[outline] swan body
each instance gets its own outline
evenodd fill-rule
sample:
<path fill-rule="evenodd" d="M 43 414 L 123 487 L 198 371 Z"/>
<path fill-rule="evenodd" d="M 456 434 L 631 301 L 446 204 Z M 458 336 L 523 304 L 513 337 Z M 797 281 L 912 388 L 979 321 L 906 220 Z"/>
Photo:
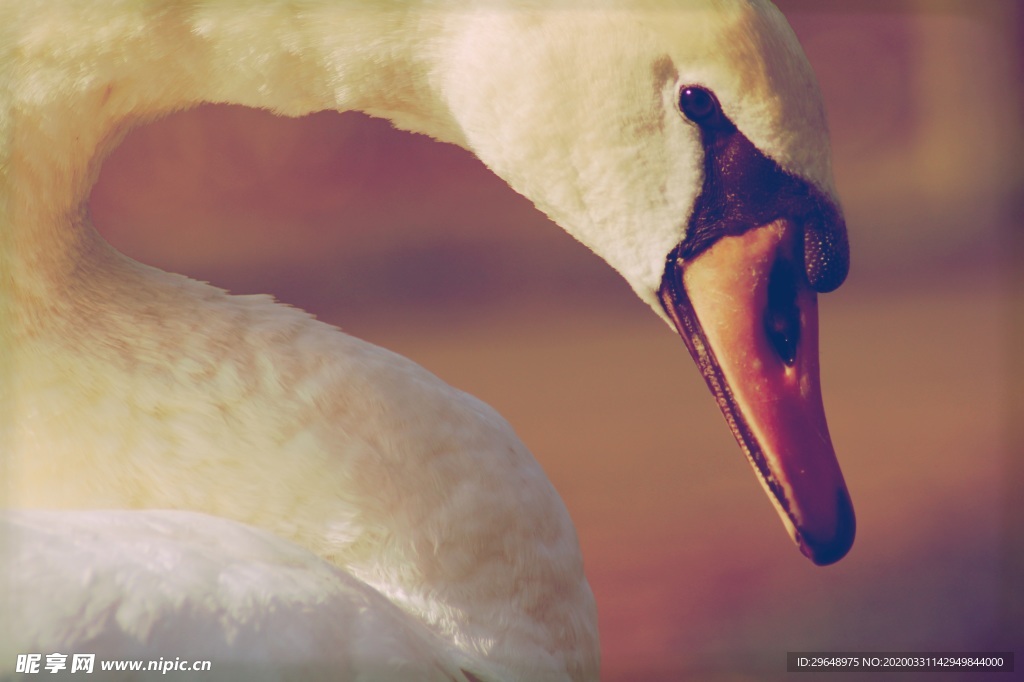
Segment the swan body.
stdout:
<path fill-rule="evenodd" d="M 35 620 L 32 628 L 10 623 L 11 649 L 89 647 L 158 652 L 206 618 L 218 624 L 195 650 L 242 661 L 300 613 L 314 615 L 293 645 L 314 659 L 338 661 L 354 679 L 592 680 L 599 674 L 596 614 L 572 523 L 558 495 L 509 425 L 490 408 L 399 357 L 262 296 L 241 296 L 136 263 L 108 247 L 92 227 L 85 202 L 104 156 L 136 125 L 207 101 L 240 104 L 294 117 L 325 109 L 358 110 L 469 150 L 623 275 L 644 302 L 680 331 L 794 539 L 819 564 L 837 560 L 852 543 L 852 516 L 824 424 L 817 384 L 815 299 L 802 274 L 779 333 L 755 329 L 752 354 L 770 354 L 771 376 L 728 360 L 733 323 L 716 325 L 705 311 L 703 262 L 730 257 L 732 243 L 753 266 L 727 265 L 727 284 L 748 292 L 719 307 L 759 320 L 777 304 L 760 283 L 792 261 L 821 292 L 844 277 L 845 229 L 834 200 L 824 117 L 812 72 L 785 21 L 769 3 L 756 0 L 555 6 L 532 2 L 264 0 L 244 9 L 224 0 L 1 1 L 0 72 L 10 87 L 0 92 L 0 424 L 5 506 L 27 509 L 5 517 L 6 555 L 15 579 L 0 608 Z M 688 82 L 713 91 L 720 118 L 703 120 L 678 102 Z M 765 209 L 773 199 L 719 188 L 748 182 L 745 168 L 778 185 L 784 208 Z M 814 436 L 809 446 L 774 406 L 805 404 Z M 31 614 L 19 594 L 66 594 L 71 601 Z M 736 382 L 791 396 L 778 401 L 749 398 Z M 794 361 L 770 349 L 797 345 L 785 329 L 804 329 Z M 738 209 L 721 213 L 722 197 L 746 197 Z M 377 674 L 372 657 L 399 667 Z M 90 536 L 110 552 L 92 551 L 82 539 Z M 96 609 L 118 616 L 89 621 Z"/>

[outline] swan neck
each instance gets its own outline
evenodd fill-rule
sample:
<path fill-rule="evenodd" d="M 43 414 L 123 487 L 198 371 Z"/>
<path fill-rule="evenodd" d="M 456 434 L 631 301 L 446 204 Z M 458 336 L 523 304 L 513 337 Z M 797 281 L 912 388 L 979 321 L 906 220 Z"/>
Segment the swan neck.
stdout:
<path fill-rule="evenodd" d="M 459 144 L 461 135 L 434 87 L 433 42 L 443 40 L 449 20 L 442 10 L 426 11 L 415 2 L 267 2 L 246 8 L 245 21 L 239 21 L 236 2 L 119 2 L 97 1 L 47 4 L 44 17 L 33 2 L 16 3 L 6 27 L 15 48 L 0 74 L 12 85 L 0 103 L 0 134 L 5 142 L 0 149 L 0 162 L 5 178 L 0 193 L 2 265 L 23 280 L 27 277 L 61 278 L 77 268 L 85 255 L 102 251 L 102 240 L 91 227 L 86 202 L 104 159 L 130 129 L 173 112 L 210 102 L 243 105 L 295 117 L 323 110 L 356 110 L 392 120 L 398 126 Z"/>

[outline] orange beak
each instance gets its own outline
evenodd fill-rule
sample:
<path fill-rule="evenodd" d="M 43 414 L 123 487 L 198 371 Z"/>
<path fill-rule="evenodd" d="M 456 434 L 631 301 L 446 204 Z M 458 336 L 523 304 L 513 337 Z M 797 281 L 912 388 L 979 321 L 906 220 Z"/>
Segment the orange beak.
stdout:
<path fill-rule="evenodd" d="M 803 553 L 817 565 L 828 565 L 841 559 L 853 545 L 856 524 L 852 504 L 829 436 L 820 389 L 818 347 L 817 294 L 805 278 L 800 232 L 790 220 L 780 219 L 737 235 L 725 236 L 691 259 L 678 258 L 669 264 L 659 295 L 665 309 L 689 349 L 742 449 L 746 454 L 790 534 Z"/>

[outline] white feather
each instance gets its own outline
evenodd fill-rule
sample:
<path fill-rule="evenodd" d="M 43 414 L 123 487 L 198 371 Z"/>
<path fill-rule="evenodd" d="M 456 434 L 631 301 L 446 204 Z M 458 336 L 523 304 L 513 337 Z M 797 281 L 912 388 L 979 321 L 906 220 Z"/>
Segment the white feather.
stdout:
<path fill-rule="evenodd" d="M 436 636 L 369 587 L 311 553 L 265 531 L 223 519 L 186 511 L 16 511 L 0 512 L 3 531 L 6 590 L 0 592 L 0 659 L 8 671 L 20 653 L 100 653 L 93 672 L 105 661 L 211 661 L 210 670 L 174 671 L 175 679 L 216 680 L 411 679 L 449 681 L 464 679 L 453 656 Z"/>

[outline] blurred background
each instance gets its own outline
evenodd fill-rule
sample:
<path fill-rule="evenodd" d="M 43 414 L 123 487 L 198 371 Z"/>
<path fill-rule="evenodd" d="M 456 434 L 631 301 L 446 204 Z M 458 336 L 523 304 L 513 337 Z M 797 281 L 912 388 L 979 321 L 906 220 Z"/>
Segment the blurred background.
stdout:
<path fill-rule="evenodd" d="M 399 132 L 360 115 L 324 113 L 293 121 L 239 108 L 205 106 L 133 131 L 106 163 L 90 204 L 96 225 L 114 245 L 143 262 L 196 277 L 240 293 L 269 292 L 349 332 L 409 356 L 447 381 L 486 400 L 509 419 L 549 474 L 574 517 L 599 608 L 605 680 L 783 680 L 787 651 L 963 651 L 1020 649 L 1024 534 L 1021 340 L 1024 336 L 1022 245 L 1022 12 L 1015 0 L 779 0 L 819 76 L 832 128 L 835 170 L 853 245 L 853 270 L 845 286 L 820 300 L 823 389 L 832 434 L 858 513 L 858 540 L 850 555 L 836 566 L 816 569 L 792 546 L 679 339 L 610 270 L 460 149 Z M 928 679 L 971 679 L 952 672 Z"/>

